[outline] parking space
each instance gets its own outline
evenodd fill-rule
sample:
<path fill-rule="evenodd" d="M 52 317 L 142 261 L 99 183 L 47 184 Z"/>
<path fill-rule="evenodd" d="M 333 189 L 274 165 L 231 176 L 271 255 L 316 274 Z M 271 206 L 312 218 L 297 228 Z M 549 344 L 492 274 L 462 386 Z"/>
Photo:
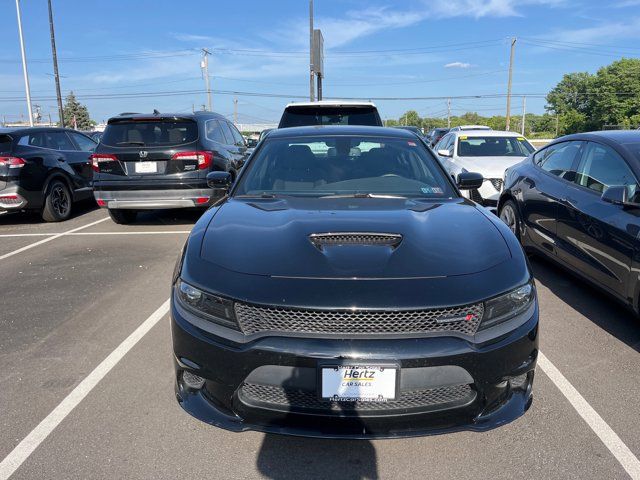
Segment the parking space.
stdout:
<path fill-rule="evenodd" d="M 198 213 L 164 211 L 142 215 L 135 224 L 122 226 L 105 219 L 106 211 L 87 208 L 70 221 L 59 224 L 41 224 L 14 216 L 0 217 L 0 235 L 41 233 L 56 234 L 80 229 L 0 260 L 3 283 L 3 314 L 0 318 L 0 400 L 0 459 L 11 458 L 17 468 L 12 478 L 69 478 L 175 478 L 179 477 L 258 478 L 625 478 L 638 473 L 620 464 L 625 452 L 612 453 L 601 437 L 607 433 L 593 431 L 550 377 L 538 367 L 532 409 L 517 421 L 486 433 L 467 432 L 401 440 L 347 441 L 314 440 L 253 433 L 235 434 L 201 423 L 183 412 L 174 399 L 169 320 L 165 313 L 147 324 L 150 330 L 119 353 L 123 358 L 103 372 L 85 397 L 79 397 L 70 410 L 54 417 L 50 436 L 32 436 L 24 459 L 11 453 L 109 355 L 169 298 L 169 279 L 179 250 Z M 636 318 L 607 298 L 548 262 L 533 258 L 532 263 L 537 279 L 541 310 L 541 350 L 610 427 L 635 458 L 640 455 L 639 421 L 635 413 L 640 387 L 632 380 L 639 368 L 640 329 Z M 42 237 L 2 237 L 0 256 L 38 241 Z M 0 478 L 9 471 L 6 462 L 0 469 Z"/>

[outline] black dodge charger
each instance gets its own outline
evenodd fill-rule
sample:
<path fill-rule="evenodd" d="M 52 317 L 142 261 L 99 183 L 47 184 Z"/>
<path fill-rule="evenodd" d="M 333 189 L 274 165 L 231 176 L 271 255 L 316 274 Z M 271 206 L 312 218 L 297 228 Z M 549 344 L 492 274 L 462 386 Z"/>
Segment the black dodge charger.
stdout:
<path fill-rule="evenodd" d="M 171 309 L 177 400 L 187 412 L 208 423 L 235 431 L 252 430 L 299 435 L 362 438 L 416 435 L 462 429 L 484 430 L 509 422 L 528 410 L 538 349 L 538 304 L 531 271 L 516 237 L 499 219 L 460 195 L 460 189 L 476 188 L 482 177 L 471 172 L 460 174 L 456 185 L 424 143 L 410 132 L 379 127 L 334 126 L 292 128 L 272 131 L 257 149 L 233 185 L 227 172 L 211 172 L 207 180 L 222 196 L 195 225 L 174 272 Z"/>

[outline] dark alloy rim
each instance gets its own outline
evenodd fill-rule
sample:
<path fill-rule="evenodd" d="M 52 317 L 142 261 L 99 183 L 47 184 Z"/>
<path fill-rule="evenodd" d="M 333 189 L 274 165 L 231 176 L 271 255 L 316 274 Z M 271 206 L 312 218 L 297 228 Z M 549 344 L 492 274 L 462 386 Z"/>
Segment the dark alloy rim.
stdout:
<path fill-rule="evenodd" d="M 507 225 L 514 234 L 516 234 L 516 224 L 515 213 L 510 205 L 506 205 L 503 209 L 500 215 L 501 220 Z"/>
<path fill-rule="evenodd" d="M 56 185 L 53 189 L 51 193 L 51 203 L 53 208 L 58 215 L 62 217 L 66 216 L 68 214 L 70 206 L 69 196 L 64 187 L 60 185 Z"/>

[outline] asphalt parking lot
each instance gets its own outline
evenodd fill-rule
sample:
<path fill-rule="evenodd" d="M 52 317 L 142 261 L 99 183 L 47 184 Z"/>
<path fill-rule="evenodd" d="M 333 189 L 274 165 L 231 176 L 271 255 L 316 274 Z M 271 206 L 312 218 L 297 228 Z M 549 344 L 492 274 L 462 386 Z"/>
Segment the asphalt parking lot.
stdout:
<path fill-rule="evenodd" d="M 514 422 L 485 433 L 466 432 L 410 439 L 365 441 L 314 440 L 253 433 L 235 434 L 203 424 L 183 412 L 175 401 L 167 302 L 171 274 L 177 254 L 198 214 L 182 211 L 164 211 L 143 214 L 133 226 L 115 225 L 104 211 L 85 204 L 67 223 L 43 224 L 34 216 L 0 215 L 0 269 L 2 281 L 2 313 L 0 323 L 0 479 L 69 478 L 444 478 L 640 478 L 640 419 L 638 412 L 640 357 L 640 323 L 611 300 L 545 261 L 533 258 L 541 308 L 541 356 L 534 387 L 534 402 L 528 414 Z"/>

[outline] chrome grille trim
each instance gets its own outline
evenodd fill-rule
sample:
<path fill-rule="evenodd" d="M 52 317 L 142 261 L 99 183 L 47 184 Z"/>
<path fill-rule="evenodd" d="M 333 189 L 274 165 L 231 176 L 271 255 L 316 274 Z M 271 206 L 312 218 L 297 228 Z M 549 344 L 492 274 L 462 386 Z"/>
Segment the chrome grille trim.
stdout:
<path fill-rule="evenodd" d="M 349 336 L 354 335 L 394 334 L 417 335 L 435 332 L 474 335 L 477 331 L 484 313 L 484 305 L 480 303 L 464 306 L 422 310 L 323 310 L 250 305 L 237 302 L 235 306 L 236 318 L 242 332 L 247 335 L 262 333 L 296 334 L 300 333 Z M 465 318 L 470 314 L 469 321 Z"/>
<path fill-rule="evenodd" d="M 383 246 L 388 246 L 394 248 L 398 246 L 402 240 L 402 235 L 398 234 L 390 233 L 360 232 L 330 232 L 328 233 L 317 233 L 309 235 L 309 239 L 316 248 L 321 249 L 325 246 L 352 245 Z"/>

